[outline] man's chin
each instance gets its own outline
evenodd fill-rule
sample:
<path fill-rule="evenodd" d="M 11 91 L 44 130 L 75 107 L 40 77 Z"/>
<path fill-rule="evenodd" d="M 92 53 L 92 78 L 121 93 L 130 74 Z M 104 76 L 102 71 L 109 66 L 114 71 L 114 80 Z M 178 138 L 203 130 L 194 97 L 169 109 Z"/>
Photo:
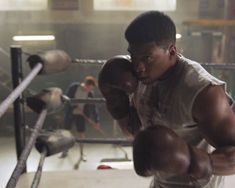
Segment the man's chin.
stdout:
<path fill-rule="evenodd" d="M 141 83 L 145 85 L 148 85 L 152 83 L 152 81 L 148 79 L 145 79 L 141 80 Z"/>
<path fill-rule="evenodd" d="M 150 85 L 155 83 L 159 80 L 147 79 L 148 78 L 144 79 L 140 79 L 140 82 L 145 85 Z"/>

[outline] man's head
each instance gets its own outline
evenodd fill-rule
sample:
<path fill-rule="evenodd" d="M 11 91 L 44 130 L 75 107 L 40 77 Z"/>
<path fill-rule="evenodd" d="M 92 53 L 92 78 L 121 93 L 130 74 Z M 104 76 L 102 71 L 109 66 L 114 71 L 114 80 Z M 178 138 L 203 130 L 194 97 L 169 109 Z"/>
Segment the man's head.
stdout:
<path fill-rule="evenodd" d="M 126 30 L 125 35 L 126 38 L 129 44 L 133 44 L 134 45 L 152 42 L 155 42 L 158 46 L 167 47 L 171 44 L 175 44 L 176 38 L 176 30 L 174 22 L 172 21 L 170 17 L 161 12 L 155 11 L 150 11 L 142 14 L 135 18 L 129 25 Z"/>
<path fill-rule="evenodd" d="M 94 90 L 94 89 L 96 86 L 96 79 L 92 76 L 86 76 L 84 79 L 84 83 L 87 91 L 89 92 L 93 90 Z"/>
<path fill-rule="evenodd" d="M 161 78 L 167 72 L 169 68 L 173 66 L 176 61 L 176 49 L 175 45 L 176 39 L 176 30 L 175 25 L 169 17 L 163 13 L 156 11 L 150 11 L 142 14 L 133 20 L 127 28 L 125 32 L 125 37 L 129 44 L 128 50 L 130 53 L 133 63 L 134 63 L 136 72 L 139 79 L 145 84 L 149 84 Z"/>
<path fill-rule="evenodd" d="M 129 56 L 118 55 L 120 56 L 115 56 L 108 60 L 103 66 L 99 74 L 99 78 L 98 80 L 100 89 L 105 92 L 108 88 L 114 88 L 123 90 L 128 93 L 131 93 L 136 89 L 137 85 L 137 79 L 136 79 L 134 70 L 132 62 L 130 60 Z"/>

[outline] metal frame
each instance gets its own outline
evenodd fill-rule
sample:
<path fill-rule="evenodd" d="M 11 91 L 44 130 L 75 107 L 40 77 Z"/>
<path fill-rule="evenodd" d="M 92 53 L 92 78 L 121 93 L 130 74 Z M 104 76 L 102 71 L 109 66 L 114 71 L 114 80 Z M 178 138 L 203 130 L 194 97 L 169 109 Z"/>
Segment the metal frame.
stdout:
<path fill-rule="evenodd" d="M 22 93 L 14 102 L 13 104 L 14 118 L 15 138 L 16 147 L 17 159 L 19 159 L 25 145 L 25 119 L 24 102 L 24 98 Z M 21 82 L 23 78 L 22 61 L 22 51 L 21 46 L 11 46 L 10 50 L 11 52 L 11 64 L 12 80 L 12 84 L 14 90 Z M 24 170 L 23 172 L 26 172 L 26 166 Z"/>

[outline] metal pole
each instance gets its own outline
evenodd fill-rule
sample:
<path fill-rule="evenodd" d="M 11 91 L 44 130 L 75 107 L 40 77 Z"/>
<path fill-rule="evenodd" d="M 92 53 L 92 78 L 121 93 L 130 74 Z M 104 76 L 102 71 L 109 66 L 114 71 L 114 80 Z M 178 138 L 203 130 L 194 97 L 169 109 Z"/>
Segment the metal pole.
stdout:
<path fill-rule="evenodd" d="M 16 149 L 17 159 L 19 159 L 20 155 L 22 152 L 25 145 L 25 132 L 24 125 L 25 127 L 24 111 L 24 107 L 22 102 L 23 100 L 23 95 L 21 94 L 15 101 L 13 105 L 14 123 L 15 135 L 15 139 Z M 12 82 L 12 86 L 14 90 L 19 84 L 23 78 L 22 63 L 22 51 L 20 46 L 11 46 L 11 62 Z M 3 111 L 0 110 L 0 118 L 4 112 L 8 109 L 9 105 L 4 108 L 6 109 L 0 107 L 0 109 L 3 109 Z M 23 171 L 24 173 L 26 170 L 26 166 Z M 1 106 L 5 104 L 4 101 Z"/>
<path fill-rule="evenodd" d="M 71 104 L 84 103 L 89 104 L 100 103 L 104 103 L 107 101 L 103 98 L 93 98 L 83 99 L 79 99 L 71 98 L 70 101 Z"/>
<path fill-rule="evenodd" d="M 131 145 L 132 143 L 132 141 L 131 140 L 123 139 L 111 139 L 113 138 L 107 139 L 91 138 L 86 138 L 82 139 L 76 139 L 76 142 L 80 143 L 93 144 L 110 144 L 125 145 Z"/>
<path fill-rule="evenodd" d="M 16 184 L 22 172 L 25 167 L 26 163 L 26 161 L 31 151 L 33 146 L 34 146 L 36 139 L 39 133 L 39 132 L 43 126 L 47 114 L 47 110 L 43 110 L 40 114 L 36 123 L 33 131 L 24 149 L 21 154 L 19 159 L 11 176 L 7 184 L 6 188 L 15 188 L 16 186 Z"/>

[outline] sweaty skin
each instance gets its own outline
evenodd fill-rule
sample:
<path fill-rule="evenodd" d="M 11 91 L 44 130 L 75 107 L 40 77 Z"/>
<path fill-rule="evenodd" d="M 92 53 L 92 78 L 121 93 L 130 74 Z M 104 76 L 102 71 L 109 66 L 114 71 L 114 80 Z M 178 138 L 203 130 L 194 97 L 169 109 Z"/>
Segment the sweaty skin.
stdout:
<path fill-rule="evenodd" d="M 235 115 L 230 105 L 224 90 L 221 86 L 214 86 L 210 85 L 199 93 L 194 102 L 192 113 L 194 118 L 197 123 L 200 130 L 208 142 L 215 147 L 215 151 L 213 153 L 209 154 L 214 175 L 231 175 L 235 173 Z M 172 69 L 177 62 L 177 54 L 175 45 L 170 45 L 165 49 L 153 42 L 140 45 L 136 45 L 130 44 L 128 50 L 133 61 L 138 79 L 144 84 L 148 85 L 165 78 L 169 75 Z M 203 154 L 207 154 L 206 152 L 196 148 L 194 148 L 195 151 L 199 151 Z"/>
<path fill-rule="evenodd" d="M 193 113 L 195 120 L 198 124 L 201 131 L 204 135 L 206 139 L 210 144 L 217 149 L 210 155 L 212 161 L 213 169 L 213 173 L 216 175 L 231 175 L 235 173 L 235 118 L 234 113 L 228 101 L 224 91 L 222 87 L 218 86 L 209 86 L 200 93 L 196 99 L 194 105 L 193 109 Z"/>

